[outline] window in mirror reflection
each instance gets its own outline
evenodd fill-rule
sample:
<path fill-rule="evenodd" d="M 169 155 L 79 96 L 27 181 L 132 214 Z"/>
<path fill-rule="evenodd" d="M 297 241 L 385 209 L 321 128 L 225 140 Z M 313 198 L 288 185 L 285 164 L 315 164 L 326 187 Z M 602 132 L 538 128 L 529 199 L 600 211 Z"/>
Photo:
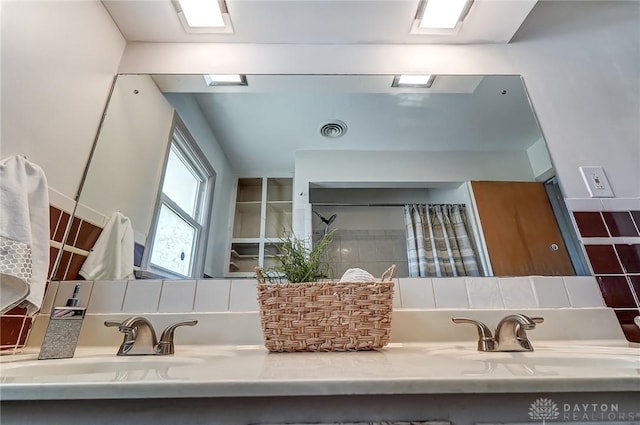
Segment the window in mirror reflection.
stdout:
<path fill-rule="evenodd" d="M 174 129 L 172 140 L 164 172 L 159 204 L 155 216 L 149 260 L 149 267 L 159 272 L 180 277 L 195 277 L 201 267 L 204 250 L 200 241 L 204 240 L 209 216 L 208 202 L 210 198 L 213 173 L 211 167 L 195 145 L 185 127 L 179 122 Z"/>

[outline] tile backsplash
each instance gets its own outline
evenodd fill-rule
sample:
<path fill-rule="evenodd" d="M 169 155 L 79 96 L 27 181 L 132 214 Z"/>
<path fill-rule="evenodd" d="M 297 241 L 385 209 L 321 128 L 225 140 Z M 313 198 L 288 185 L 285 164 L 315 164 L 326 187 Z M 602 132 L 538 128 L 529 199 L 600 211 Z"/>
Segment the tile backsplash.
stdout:
<path fill-rule="evenodd" d="M 609 199 L 567 199 L 567 204 L 572 211 L 574 221 L 601 293 L 607 306 L 613 308 L 627 339 L 640 343 L 640 330 L 633 323 L 633 317 L 640 315 L 640 199 L 607 198 Z M 590 296 L 584 293 L 584 297 Z"/>
<path fill-rule="evenodd" d="M 396 278 L 394 307 L 408 309 L 482 309 L 570 307 L 577 308 L 605 307 L 595 277 L 533 277 L 511 278 L 482 277 L 464 278 Z M 141 313 L 246 312 L 258 311 L 256 279 L 201 279 L 197 280 L 166 280 L 162 281 L 142 280 L 116 281 L 83 281 L 53 282 L 52 292 L 57 290 L 57 294 L 48 293 L 47 297 L 61 303 L 69 296 L 75 283 L 81 285 L 80 294 L 86 294 L 88 306 L 87 314 Z"/>

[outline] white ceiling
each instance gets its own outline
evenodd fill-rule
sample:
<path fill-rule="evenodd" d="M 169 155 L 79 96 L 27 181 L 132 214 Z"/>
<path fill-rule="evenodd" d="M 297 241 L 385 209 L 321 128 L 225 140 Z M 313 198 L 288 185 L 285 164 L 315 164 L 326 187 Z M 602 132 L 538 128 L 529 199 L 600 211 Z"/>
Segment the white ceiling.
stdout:
<path fill-rule="evenodd" d="M 480 151 L 525 149 L 540 138 L 540 134 L 519 77 L 455 77 L 439 76 L 430 90 L 391 89 L 392 76 L 287 76 L 249 75 L 249 87 L 206 87 L 201 76 L 153 76 L 161 90 L 175 96 L 194 96 L 237 174 L 276 173 L 293 173 L 295 150 L 457 150 Z M 537 0 L 475 0 L 457 35 L 417 35 L 409 33 L 420 0 L 226 0 L 234 31 L 230 34 L 190 34 L 185 32 L 170 0 L 102 0 L 124 37 L 129 41 L 158 42 L 288 43 L 299 44 L 354 44 L 375 43 L 394 44 L 437 43 L 508 43 L 512 38 L 535 4 Z M 343 121 L 349 126 L 346 135 L 334 140 L 322 138 L 318 131 L 322 123 L 336 119 Z"/>
<path fill-rule="evenodd" d="M 284 172 L 293 173 L 295 150 L 432 151 L 524 151 L 539 139 L 541 135 L 519 76 L 437 76 L 432 89 L 391 89 L 392 76 L 293 76 L 289 75 L 247 76 L 249 87 L 219 88 L 215 94 L 204 83 L 202 76 L 152 76 L 162 91 L 169 92 L 169 100 L 174 101 L 176 96 L 194 96 L 222 148 L 236 171 L 241 174 Z M 320 136 L 319 129 L 324 122 L 342 120 L 348 127 L 346 134 L 338 139 L 330 139 Z M 206 89 L 193 89 L 196 84 Z"/>
<path fill-rule="evenodd" d="M 458 34 L 448 35 L 409 34 L 420 0 L 225 0 L 227 5 L 234 32 L 230 34 L 190 34 L 185 32 L 170 0 L 103 0 L 103 4 L 124 36 L 128 41 L 161 42 L 277 43 L 292 44 L 363 44 L 488 43 L 508 43 L 538 0 L 475 0 Z"/>

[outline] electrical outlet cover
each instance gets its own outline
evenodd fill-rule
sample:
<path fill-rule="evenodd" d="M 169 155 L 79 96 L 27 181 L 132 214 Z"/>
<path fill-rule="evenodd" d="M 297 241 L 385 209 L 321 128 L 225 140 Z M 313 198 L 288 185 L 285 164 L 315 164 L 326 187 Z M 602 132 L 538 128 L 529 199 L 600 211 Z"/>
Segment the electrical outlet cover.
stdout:
<path fill-rule="evenodd" d="M 583 179 L 592 198 L 609 197 L 614 197 L 611 187 L 602 167 L 598 166 L 581 166 L 580 169 Z"/>

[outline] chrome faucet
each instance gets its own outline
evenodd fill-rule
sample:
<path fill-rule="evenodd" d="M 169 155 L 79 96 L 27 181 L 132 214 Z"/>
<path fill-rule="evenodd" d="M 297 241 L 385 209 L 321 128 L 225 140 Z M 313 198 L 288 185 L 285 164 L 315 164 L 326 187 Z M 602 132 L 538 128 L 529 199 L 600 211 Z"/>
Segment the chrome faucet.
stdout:
<path fill-rule="evenodd" d="M 463 317 L 452 317 L 453 323 L 466 323 L 476 325 L 478 332 L 478 351 L 493 352 L 520 351 L 533 351 L 533 347 L 526 334 L 526 330 L 534 329 L 537 323 L 541 323 L 545 320 L 540 317 L 531 318 L 521 314 L 512 314 L 501 319 L 496 328 L 495 337 L 492 334 L 489 328 L 483 323 L 479 321 Z"/>
<path fill-rule="evenodd" d="M 159 341 L 157 341 L 155 330 L 152 325 L 146 318 L 139 316 L 135 316 L 127 319 L 122 322 L 114 321 L 105 321 L 104 324 L 109 327 L 117 327 L 120 332 L 124 333 L 124 339 L 117 353 L 118 356 L 131 355 L 165 355 L 174 354 L 174 332 L 177 327 L 182 326 L 193 326 L 197 324 L 197 320 L 181 321 L 168 326 L 163 332 Z"/>

